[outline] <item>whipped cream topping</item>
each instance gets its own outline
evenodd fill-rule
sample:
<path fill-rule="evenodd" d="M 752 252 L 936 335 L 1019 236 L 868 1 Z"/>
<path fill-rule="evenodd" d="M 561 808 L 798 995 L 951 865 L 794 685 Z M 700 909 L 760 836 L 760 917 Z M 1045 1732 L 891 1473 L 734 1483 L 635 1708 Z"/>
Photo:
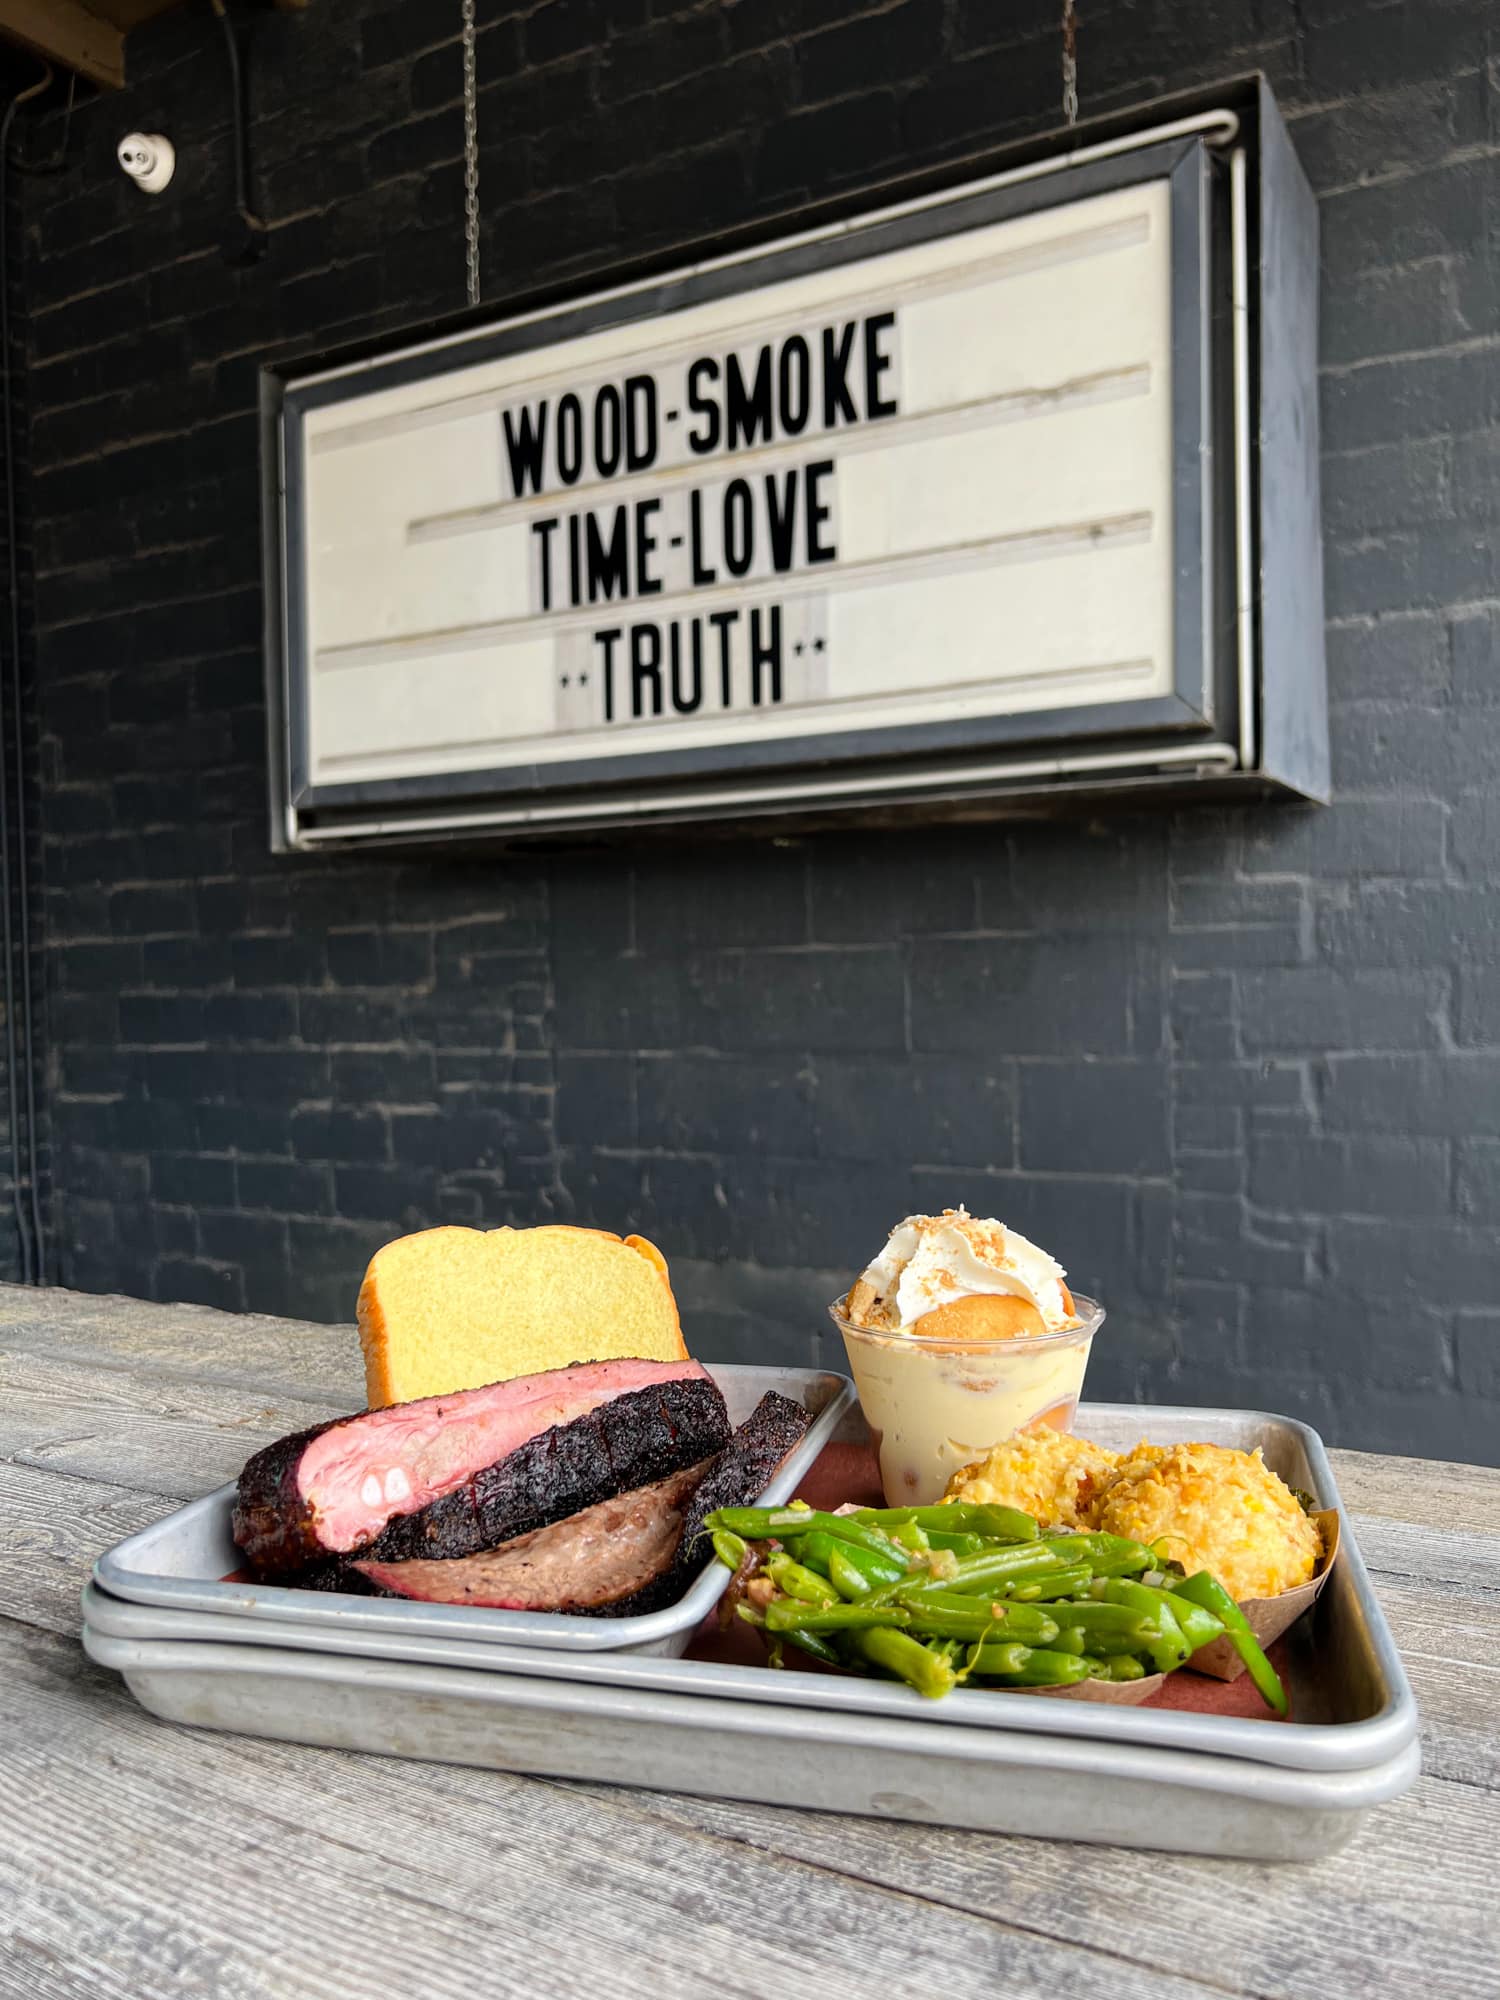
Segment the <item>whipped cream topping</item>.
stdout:
<path fill-rule="evenodd" d="M 963 1207 L 934 1216 L 910 1216 L 893 1229 L 883 1250 L 861 1275 L 877 1295 L 882 1320 L 893 1329 L 908 1329 L 929 1311 L 969 1296 L 1007 1294 L 1021 1297 L 1037 1307 L 1049 1332 L 1060 1332 L 1082 1323 L 1068 1309 L 1062 1283 L 1065 1271 L 1051 1256 L 1017 1232 L 993 1220 L 973 1218 Z"/>

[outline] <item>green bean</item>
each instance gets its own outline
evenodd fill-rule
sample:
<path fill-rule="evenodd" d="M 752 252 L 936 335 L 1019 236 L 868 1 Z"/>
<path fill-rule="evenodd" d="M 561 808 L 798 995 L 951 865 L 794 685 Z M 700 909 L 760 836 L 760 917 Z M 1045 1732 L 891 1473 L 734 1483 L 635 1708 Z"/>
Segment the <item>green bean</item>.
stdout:
<path fill-rule="evenodd" d="M 946 1550 L 960 1556 L 976 1554 L 982 1552 L 986 1545 L 985 1538 L 978 1534 L 970 1532 L 951 1533 L 933 1529 L 925 1530 L 928 1545 L 933 1549 Z"/>
<path fill-rule="evenodd" d="M 838 1653 L 826 1640 L 802 1627 L 787 1630 L 783 1637 L 804 1652 L 826 1664 L 839 1666 L 843 1663 Z"/>
<path fill-rule="evenodd" d="M 890 1538 L 897 1546 L 919 1555 L 928 1551 L 931 1546 L 928 1536 L 920 1524 L 916 1520 L 897 1524 L 890 1531 Z"/>
<path fill-rule="evenodd" d="M 1087 1590 L 1092 1574 L 1086 1564 L 1073 1567 L 1065 1567 L 1033 1577 L 1024 1577 L 1013 1583 L 1002 1581 L 994 1587 L 996 1596 L 1009 1601 L 1024 1603 L 1041 1602 L 1077 1596 Z"/>
<path fill-rule="evenodd" d="M 896 1548 L 885 1535 L 848 1517 L 806 1508 L 743 1508 L 721 1508 L 708 1517 L 705 1524 L 711 1528 L 724 1528 L 752 1540 L 774 1537 L 778 1539 L 819 1531 L 896 1560 L 904 1560 L 905 1552 Z"/>
<path fill-rule="evenodd" d="M 1094 1656 L 1090 1661 L 1093 1678 L 1117 1682 L 1127 1682 L 1142 1679 L 1146 1670 L 1134 1655 L 1125 1653 Z"/>
<path fill-rule="evenodd" d="M 1000 1677 L 1009 1688 L 1071 1688 L 1083 1680 L 1092 1680 L 1091 1663 L 1074 1652 L 1049 1652 L 1044 1648 L 1033 1647 L 1015 1671 Z"/>
<path fill-rule="evenodd" d="M 1166 1608 L 1177 1622 L 1193 1652 L 1223 1635 L 1225 1628 L 1223 1621 L 1207 1608 L 1179 1594 L 1138 1583 L 1133 1588 L 1138 1592 L 1148 1592 L 1153 1598 L 1164 1600 Z"/>
<path fill-rule="evenodd" d="M 742 1538 L 725 1530 L 720 1529 L 713 1532 L 711 1539 L 715 1555 L 719 1561 L 732 1572 L 737 1570 L 748 1552 L 748 1545 Z"/>
<path fill-rule="evenodd" d="M 915 1634 L 938 1637 L 954 1637 L 971 1641 L 1012 1638 L 1026 1644 L 1051 1645 L 1059 1629 L 1057 1621 L 1029 1607 L 1010 1607 L 1003 1603 L 988 1604 L 981 1600 L 968 1600 L 969 1608 L 960 1608 L 966 1600 L 951 1600 L 947 1605 L 908 1607 L 907 1626 Z"/>
<path fill-rule="evenodd" d="M 1054 1651 L 1075 1655 L 1082 1655 L 1088 1650 L 1085 1631 L 1081 1626 L 1065 1624 L 1058 1631 L 1056 1637 L 1049 1642 Z"/>
<path fill-rule="evenodd" d="M 928 1531 L 979 1533 L 989 1539 L 1012 1541 L 1035 1540 L 1039 1532 L 1036 1521 L 1028 1514 L 1010 1507 L 973 1503 L 953 1502 L 930 1506 L 859 1510 L 852 1518 L 860 1522 L 882 1528 L 906 1522 L 914 1522 Z"/>
<path fill-rule="evenodd" d="M 873 1627 L 882 1624 L 903 1627 L 910 1623 L 909 1613 L 888 1607 L 870 1607 L 864 1604 L 843 1603 L 825 1607 L 810 1607 L 796 1600 L 781 1598 L 775 1599 L 766 1607 L 765 1618 L 768 1629 L 775 1631 L 804 1630 L 816 1633 Z"/>
<path fill-rule="evenodd" d="M 1063 1567 L 1061 1560 L 1053 1551 L 1039 1544 L 1017 1544 L 1009 1547 L 993 1548 L 975 1556 L 959 1559 L 951 1576 L 921 1587 L 940 1592 L 978 1593 L 987 1591 L 1004 1580 L 1027 1578 Z"/>
<path fill-rule="evenodd" d="M 764 1567 L 779 1589 L 788 1596 L 813 1605 L 826 1606 L 840 1602 L 840 1593 L 832 1583 L 794 1560 L 786 1552 L 769 1557 Z"/>
<path fill-rule="evenodd" d="M 966 1667 L 966 1674 L 1011 1674 L 1021 1671 L 1032 1649 L 1022 1644 L 1011 1642 L 992 1642 L 971 1646 Z"/>
<path fill-rule="evenodd" d="M 832 1543 L 829 1558 L 831 1582 L 838 1597 L 848 1601 L 857 1601 L 869 1595 L 874 1586 L 858 1565 L 851 1560 L 852 1546 Z M 845 1548 L 850 1549 L 850 1555 L 844 1552 Z"/>
<path fill-rule="evenodd" d="M 1158 1565 L 1152 1550 L 1145 1545 L 1127 1538 L 1104 1533 L 1093 1532 L 1069 1538 L 1075 1559 L 1088 1561 L 1094 1577 L 1136 1576 Z M 1048 1546 L 1066 1549 L 1069 1542 L 1059 1539 Z"/>
<path fill-rule="evenodd" d="M 1222 1622 L 1225 1633 L 1245 1664 L 1257 1689 L 1274 1712 L 1284 1717 L 1289 1711 L 1288 1698 L 1279 1677 L 1264 1652 L 1239 1607 L 1212 1575 L 1205 1570 L 1185 1579 L 1173 1589 L 1172 1595 L 1182 1597 L 1210 1612 Z"/>
<path fill-rule="evenodd" d="M 950 1692 L 958 1679 L 952 1664 L 902 1632 L 884 1625 L 850 1633 L 845 1643 L 849 1654 L 898 1677 L 928 1699 L 940 1698 Z"/>
<path fill-rule="evenodd" d="M 1072 1607 L 1036 1607 L 1017 1603 L 1007 1598 L 989 1599 L 982 1595 L 932 1592 L 924 1586 L 909 1586 L 897 1596 L 897 1606 L 922 1615 L 952 1614 L 964 1621 L 1003 1622 L 1016 1638 L 1055 1625 L 1065 1610 L 1071 1614 Z"/>
<path fill-rule="evenodd" d="M 806 1566 L 831 1577 L 831 1556 L 835 1549 L 840 1550 L 845 1561 L 864 1579 L 866 1590 L 903 1580 L 909 1575 L 902 1551 L 891 1555 L 874 1552 L 819 1530 L 815 1530 L 795 1539 L 797 1556 Z"/>
<path fill-rule="evenodd" d="M 1145 1644 L 1145 1635 L 1156 1641 L 1163 1636 L 1153 1610 L 1122 1601 L 1089 1600 L 1051 1605 L 1051 1613 L 1064 1623 L 1077 1625 L 1092 1633 L 1122 1642 L 1113 1650 L 1130 1650 L 1137 1641 Z"/>
<path fill-rule="evenodd" d="M 1121 1579 L 1113 1579 L 1104 1584 L 1104 1601 L 1133 1608 L 1156 1628 L 1158 1636 L 1147 1643 L 1146 1649 L 1157 1671 L 1170 1672 L 1185 1662 L 1192 1650 L 1170 1607 L 1157 1601 L 1166 1594 L 1149 1591 L 1144 1587 Z"/>

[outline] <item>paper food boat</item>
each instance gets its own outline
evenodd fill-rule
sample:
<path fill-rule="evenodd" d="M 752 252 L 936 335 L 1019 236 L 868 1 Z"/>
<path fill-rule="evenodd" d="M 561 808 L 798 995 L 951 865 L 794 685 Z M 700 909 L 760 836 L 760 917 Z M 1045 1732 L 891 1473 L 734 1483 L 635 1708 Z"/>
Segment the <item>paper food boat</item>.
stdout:
<path fill-rule="evenodd" d="M 1312 1606 L 1325 1585 L 1337 1559 L 1340 1537 L 1340 1518 L 1336 1510 L 1314 1511 L 1311 1516 L 1320 1531 L 1324 1552 L 1318 1570 L 1309 1582 L 1273 1597 L 1244 1600 L 1239 1605 L 1263 1649 L 1282 1636 L 1301 1615 Z M 1192 1670 L 1226 1681 L 1234 1681 L 1247 1670 L 1228 1638 L 1223 1637 L 1196 1651 L 1188 1664 Z"/>

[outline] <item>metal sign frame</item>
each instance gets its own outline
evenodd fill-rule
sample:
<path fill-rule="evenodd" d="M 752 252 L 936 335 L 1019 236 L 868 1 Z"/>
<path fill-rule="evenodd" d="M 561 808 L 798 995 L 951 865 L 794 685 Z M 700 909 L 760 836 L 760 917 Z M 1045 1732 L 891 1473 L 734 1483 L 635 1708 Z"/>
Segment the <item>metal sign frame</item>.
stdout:
<path fill-rule="evenodd" d="M 1258 216 L 1252 219 L 1242 117 L 1217 108 L 660 277 L 587 294 L 344 365 L 264 371 L 262 407 L 266 463 L 267 653 L 275 846 L 284 849 L 334 841 L 427 837 L 486 828 L 510 833 L 655 820 L 717 818 L 1031 792 L 1063 782 L 1138 782 L 1144 774 L 1252 776 L 1315 792 L 1317 772 L 1272 771 L 1257 746 L 1261 691 L 1255 604 L 1266 541 L 1255 520 L 1263 438 L 1257 436 L 1251 344 L 1252 220 L 1265 220 L 1266 175 L 1257 176 Z M 310 782 L 307 738 L 309 622 L 302 562 L 306 482 L 303 424 L 308 413 L 359 396 L 737 294 L 1147 181 L 1167 183 L 1171 217 L 1173 689 L 1167 696 L 728 744 L 332 785 Z M 1285 138 L 1263 85 L 1255 124 Z"/>

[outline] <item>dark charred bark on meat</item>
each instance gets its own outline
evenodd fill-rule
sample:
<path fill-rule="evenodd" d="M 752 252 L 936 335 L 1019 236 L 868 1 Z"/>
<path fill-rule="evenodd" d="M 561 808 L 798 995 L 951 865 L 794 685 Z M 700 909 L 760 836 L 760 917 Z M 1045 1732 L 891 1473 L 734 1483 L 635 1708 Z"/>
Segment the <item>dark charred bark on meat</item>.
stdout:
<path fill-rule="evenodd" d="M 804 1437 L 812 1421 L 809 1411 L 787 1398 L 769 1391 L 734 1435 L 696 1491 L 685 1512 L 682 1531 L 672 1564 L 662 1575 L 631 1596 L 611 1604 L 588 1609 L 588 1614 L 602 1617 L 638 1615 L 678 1601 L 714 1555 L 702 1528 L 706 1518 L 718 1508 L 753 1504 L 769 1484 L 779 1466 Z"/>
<path fill-rule="evenodd" d="M 460 1559 L 492 1548 L 637 1487 L 648 1485 L 721 1452 L 730 1438 L 727 1410 L 718 1387 L 705 1380 L 678 1380 L 619 1396 L 571 1422 L 542 1433 L 420 1511 L 393 1519 L 375 1540 L 350 1554 L 373 1560 Z"/>
<path fill-rule="evenodd" d="M 329 1554 L 319 1537 L 315 1515 L 299 1490 L 298 1476 L 303 1454 L 312 1441 L 353 1418 L 330 1420 L 272 1443 L 251 1457 L 241 1472 L 232 1520 L 232 1538 L 258 1577 L 268 1580 L 290 1575 Z"/>

